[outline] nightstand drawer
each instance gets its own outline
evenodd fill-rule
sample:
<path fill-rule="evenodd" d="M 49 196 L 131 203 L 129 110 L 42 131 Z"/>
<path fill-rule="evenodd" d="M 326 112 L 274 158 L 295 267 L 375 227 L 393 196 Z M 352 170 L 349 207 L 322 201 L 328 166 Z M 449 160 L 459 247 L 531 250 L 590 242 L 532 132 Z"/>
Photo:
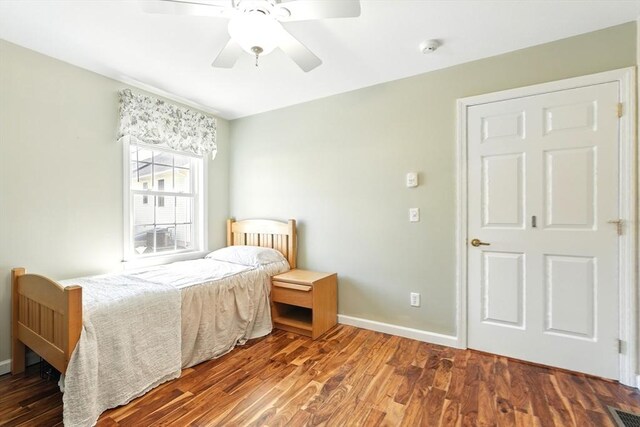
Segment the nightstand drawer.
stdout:
<path fill-rule="evenodd" d="M 273 281 L 272 292 L 272 301 L 282 303 L 308 308 L 312 308 L 313 302 L 313 297 L 312 286 L 275 281 Z"/>

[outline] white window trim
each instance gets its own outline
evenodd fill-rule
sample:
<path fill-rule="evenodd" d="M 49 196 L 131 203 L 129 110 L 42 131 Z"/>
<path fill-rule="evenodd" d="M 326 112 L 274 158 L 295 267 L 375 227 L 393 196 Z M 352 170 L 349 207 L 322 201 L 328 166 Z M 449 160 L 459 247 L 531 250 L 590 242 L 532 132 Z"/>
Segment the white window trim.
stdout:
<path fill-rule="evenodd" d="M 194 227 L 199 233 L 194 232 L 194 242 L 196 249 L 190 250 L 189 249 L 165 254 L 137 256 L 134 255 L 131 239 L 133 228 L 133 221 L 131 209 L 131 196 L 136 192 L 131 190 L 130 163 L 130 148 L 131 142 L 129 137 L 124 137 L 122 141 L 123 157 L 123 257 L 122 261 L 123 269 L 129 269 L 164 264 L 179 261 L 200 258 L 204 257 L 208 252 L 208 199 L 207 195 L 208 171 L 208 158 L 189 153 L 179 153 L 184 156 L 202 159 L 202 167 L 197 172 L 200 176 L 192 178 L 192 184 L 197 191 L 194 209 Z M 138 145 L 144 146 L 152 150 L 175 153 L 176 151 L 160 146 L 134 142 Z M 173 193 L 165 192 L 163 196 L 179 195 L 179 193 Z"/>

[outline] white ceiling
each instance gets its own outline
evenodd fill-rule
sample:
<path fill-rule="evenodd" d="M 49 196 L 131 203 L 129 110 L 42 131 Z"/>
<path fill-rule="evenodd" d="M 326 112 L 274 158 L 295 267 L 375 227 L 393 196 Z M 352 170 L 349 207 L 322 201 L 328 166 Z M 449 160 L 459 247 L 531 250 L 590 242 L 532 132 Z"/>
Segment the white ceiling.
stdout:
<path fill-rule="evenodd" d="M 306 74 L 279 50 L 261 59 L 259 68 L 255 68 L 250 55 L 243 55 L 233 69 L 213 69 L 210 64 L 226 41 L 226 18 L 156 15 L 142 13 L 137 1 L 81 0 L 0 0 L 0 38 L 93 71 L 205 109 L 227 119 L 233 119 L 458 64 L 635 20 L 640 13 L 640 1 L 521 0 L 501 1 L 476 0 L 456 1 L 400 0 L 362 0 L 362 17 L 286 23 L 286 28 L 323 60 L 323 65 Z M 418 43 L 431 38 L 441 39 L 444 45 L 430 56 L 419 53 Z"/>

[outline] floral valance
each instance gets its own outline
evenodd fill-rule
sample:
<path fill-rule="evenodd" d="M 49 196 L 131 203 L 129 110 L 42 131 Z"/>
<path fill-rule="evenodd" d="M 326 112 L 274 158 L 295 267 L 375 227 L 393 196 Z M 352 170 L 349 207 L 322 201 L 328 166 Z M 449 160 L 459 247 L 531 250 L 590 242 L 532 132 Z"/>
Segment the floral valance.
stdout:
<path fill-rule="evenodd" d="M 168 103 L 159 99 L 133 92 L 127 88 L 120 92 L 120 122 L 118 136 L 119 140 L 127 136 L 148 144 L 161 144 L 175 150 L 194 153 L 200 155 L 211 153 L 214 157 L 217 149 L 216 142 L 216 119 L 200 112 Z"/>

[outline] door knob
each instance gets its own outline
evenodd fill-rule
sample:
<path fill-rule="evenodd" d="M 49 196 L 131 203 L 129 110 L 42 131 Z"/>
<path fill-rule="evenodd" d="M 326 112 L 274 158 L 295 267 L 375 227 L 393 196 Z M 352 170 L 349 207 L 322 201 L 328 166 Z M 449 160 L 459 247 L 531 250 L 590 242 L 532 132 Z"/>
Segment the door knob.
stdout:
<path fill-rule="evenodd" d="M 489 243 L 483 242 L 479 239 L 476 238 L 470 241 L 471 245 L 475 247 L 484 246 L 488 246 L 491 244 Z"/>

